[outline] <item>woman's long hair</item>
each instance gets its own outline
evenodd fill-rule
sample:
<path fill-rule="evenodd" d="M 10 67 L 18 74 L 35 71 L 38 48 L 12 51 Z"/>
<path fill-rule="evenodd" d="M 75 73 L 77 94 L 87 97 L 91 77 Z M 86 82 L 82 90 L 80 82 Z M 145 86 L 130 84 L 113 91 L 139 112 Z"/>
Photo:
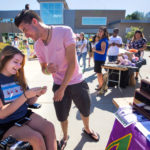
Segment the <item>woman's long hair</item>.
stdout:
<path fill-rule="evenodd" d="M 109 40 L 109 35 L 106 27 L 100 27 L 99 30 L 103 30 L 104 32 L 104 34 L 101 39 L 106 38 Z"/>
<path fill-rule="evenodd" d="M 136 39 L 136 34 L 139 33 L 141 37 L 141 38 L 145 38 L 143 33 L 141 32 L 143 31 L 137 30 L 136 30 L 132 39 L 132 41 L 135 41 Z"/>
<path fill-rule="evenodd" d="M 23 57 L 23 61 L 22 62 L 21 67 L 17 72 L 15 76 L 15 80 L 19 82 L 19 84 L 23 89 L 25 91 L 27 87 L 26 78 L 25 80 L 24 72 L 25 56 L 21 51 L 16 48 L 12 46 L 7 46 L 4 48 L 3 49 L 0 54 L 0 72 L 2 71 L 8 61 L 12 59 L 14 56 L 14 55 L 19 54 Z"/>
<path fill-rule="evenodd" d="M 85 40 L 85 36 L 83 32 L 82 32 L 79 34 L 83 36 L 83 39 L 79 39 L 83 42 Z"/>

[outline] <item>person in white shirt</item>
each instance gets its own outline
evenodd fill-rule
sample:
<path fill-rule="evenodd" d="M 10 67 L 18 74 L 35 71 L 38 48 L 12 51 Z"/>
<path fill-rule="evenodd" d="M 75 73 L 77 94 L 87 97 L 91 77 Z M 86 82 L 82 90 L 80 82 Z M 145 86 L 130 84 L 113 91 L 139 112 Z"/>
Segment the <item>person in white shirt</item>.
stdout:
<path fill-rule="evenodd" d="M 113 34 L 109 39 L 109 43 L 108 56 L 109 62 L 112 62 L 117 60 L 117 57 L 119 53 L 119 48 L 122 47 L 122 39 L 119 35 L 118 37 L 119 30 L 120 29 L 116 28 L 113 30 Z"/>
<path fill-rule="evenodd" d="M 80 37 L 79 46 L 80 44 L 79 48 L 78 61 L 80 65 L 80 60 L 82 57 L 83 61 L 83 74 L 85 71 L 86 67 L 86 63 L 87 49 L 87 41 L 85 37 L 84 38 L 84 33 L 82 32 L 80 33 Z"/>
<path fill-rule="evenodd" d="M 23 41 L 26 49 L 27 54 L 26 52 L 27 56 L 27 59 L 30 60 L 30 49 L 29 44 L 27 40 L 25 40 Z"/>
<path fill-rule="evenodd" d="M 18 37 L 16 35 L 14 38 L 14 41 L 12 41 L 11 45 L 17 48 L 19 48 L 19 44 Z"/>

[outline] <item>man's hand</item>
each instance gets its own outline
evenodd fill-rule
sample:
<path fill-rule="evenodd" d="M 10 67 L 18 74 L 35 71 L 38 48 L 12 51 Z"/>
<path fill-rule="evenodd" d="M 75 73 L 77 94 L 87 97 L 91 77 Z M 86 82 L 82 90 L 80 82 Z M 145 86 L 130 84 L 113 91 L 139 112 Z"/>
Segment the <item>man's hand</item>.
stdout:
<path fill-rule="evenodd" d="M 116 42 L 116 46 L 120 47 L 120 44 L 117 44 Z"/>
<path fill-rule="evenodd" d="M 54 96 L 53 98 L 55 102 L 57 102 L 61 101 L 64 95 L 65 89 L 60 87 L 59 89 L 55 91 Z"/>
<path fill-rule="evenodd" d="M 49 73 L 56 73 L 58 70 L 58 65 L 57 65 L 53 63 L 49 63 L 47 67 L 48 74 Z"/>
<path fill-rule="evenodd" d="M 112 43 L 112 46 L 116 46 L 116 43 Z"/>

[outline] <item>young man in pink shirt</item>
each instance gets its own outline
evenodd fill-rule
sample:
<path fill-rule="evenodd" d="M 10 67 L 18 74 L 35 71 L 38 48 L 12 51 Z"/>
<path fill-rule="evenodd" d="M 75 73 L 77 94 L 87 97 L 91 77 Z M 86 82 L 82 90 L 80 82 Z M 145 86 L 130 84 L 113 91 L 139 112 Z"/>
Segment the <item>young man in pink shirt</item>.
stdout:
<path fill-rule="evenodd" d="M 65 147 L 68 139 L 68 120 L 67 120 L 71 106 L 72 99 L 79 110 L 83 121 L 84 127 L 83 131 L 93 139 L 93 140 L 98 141 L 99 137 L 89 126 L 90 105 L 90 101 L 89 88 L 86 82 L 85 82 L 79 69 L 79 65 L 78 65 L 75 47 L 76 47 L 75 43 L 75 37 L 73 32 L 71 28 L 66 26 L 48 26 L 42 22 L 41 18 L 32 10 L 23 10 L 15 19 L 15 23 L 18 28 L 25 34 L 27 38 L 31 38 L 35 41 L 35 45 L 34 45 L 36 53 L 41 65 L 42 71 L 45 74 L 52 74 L 54 81 L 53 89 L 54 95 L 54 104 L 58 120 L 60 121 L 64 137 L 61 141 L 62 149 Z"/>

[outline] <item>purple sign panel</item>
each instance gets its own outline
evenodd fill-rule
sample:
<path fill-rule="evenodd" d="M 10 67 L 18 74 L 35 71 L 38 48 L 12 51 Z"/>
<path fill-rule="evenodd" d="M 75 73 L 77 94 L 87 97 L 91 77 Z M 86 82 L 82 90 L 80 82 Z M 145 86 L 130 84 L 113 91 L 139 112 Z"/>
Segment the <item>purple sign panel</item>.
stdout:
<path fill-rule="evenodd" d="M 150 150 L 150 143 L 142 133 L 136 128 L 134 124 L 131 125 L 125 128 L 117 121 L 119 120 L 115 120 L 115 121 L 110 137 L 106 147 L 105 150 Z"/>

